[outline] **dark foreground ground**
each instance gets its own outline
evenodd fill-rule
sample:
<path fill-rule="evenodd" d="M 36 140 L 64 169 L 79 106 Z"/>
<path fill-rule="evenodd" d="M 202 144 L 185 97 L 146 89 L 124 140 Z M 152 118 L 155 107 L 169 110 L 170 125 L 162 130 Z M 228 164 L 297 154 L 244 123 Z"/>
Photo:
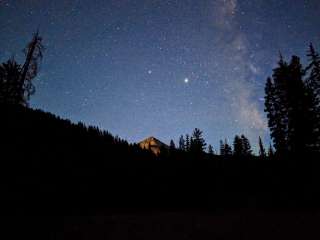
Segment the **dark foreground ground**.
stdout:
<path fill-rule="evenodd" d="M 273 239 L 319 239 L 320 235 L 319 229 L 320 223 L 320 215 L 319 211 L 299 211 L 299 210 L 287 212 L 279 211 L 267 211 L 243 209 L 234 211 L 224 212 L 209 213 L 189 211 L 181 212 L 159 212 L 120 214 L 98 214 L 90 216 L 66 216 L 58 222 L 56 217 L 48 218 L 25 217 L 18 219 L 23 223 L 24 227 L 18 225 L 5 234 L 2 230 L 1 239 L 53 239 L 92 240 L 108 239 L 112 240 L 133 239 L 150 239 L 154 240 L 161 239 L 233 239 L 250 239 L 254 240 Z"/>
<path fill-rule="evenodd" d="M 255 157 L 237 158 L 233 157 L 205 156 L 197 157 L 183 152 L 173 151 L 159 158 L 94 127 L 87 127 L 81 123 L 74 124 L 67 120 L 63 120 L 51 114 L 19 107 L 0 107 L 0 239 L 45 239 L 56 240 L 135 239 L 275 239 L 320 239 L 320 168 L 319 155 L 307 155 L 260 159 Z"/>

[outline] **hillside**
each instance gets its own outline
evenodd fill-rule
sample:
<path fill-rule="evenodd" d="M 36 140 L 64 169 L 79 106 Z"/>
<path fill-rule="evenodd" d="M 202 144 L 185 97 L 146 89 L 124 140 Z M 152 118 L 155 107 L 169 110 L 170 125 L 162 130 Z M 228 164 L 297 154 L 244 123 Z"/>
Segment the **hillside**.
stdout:
<path fill-rule="evenodd" d="M 1 178 L 2 199 L 1 212 L 5 215 L 16 216 L 19 220 L 23 216 L 41 216 L 48 221 L 59 222 L 62 216 L 121 213 L 147 213 L 151 211 L 176 211 L 180 212 L 193 211 L 210 213 L 240 209 L 304 209 L 319 207 L 319 196 L 318 183 L 320 182 L 318 173 L 319 163 L 308 158 L 303 163 L 292 159 L 272 160 L 259 160 L 255 158 L 232 158 L 224 159 L 218 156 L 197 158 L 178 151 L 170 152 L 157 157 L 135 145 L 130 145 L 125 141 L 114 137 L 109 133 L 93 127 L 87 127 L 83 124 L 75 124 L 45 112 L 21 107 L 1 106 L 0 134 L 1 156 L 0 174 Z M 31 224 L 41 224 L 36 220 Z M 47 216 L 56 216 L 49 220 Z M 50 226 L 44 222 L 46 229 Z"/>

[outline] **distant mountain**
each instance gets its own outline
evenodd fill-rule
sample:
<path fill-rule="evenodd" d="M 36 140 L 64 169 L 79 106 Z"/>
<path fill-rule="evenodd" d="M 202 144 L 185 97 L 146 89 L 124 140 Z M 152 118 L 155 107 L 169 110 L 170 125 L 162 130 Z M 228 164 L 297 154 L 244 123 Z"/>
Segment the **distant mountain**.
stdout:
<path fill-rule="evenodd" d="M 161 151 L 161 149 L 168 149 L 169 147 L 168 145 L 162 142 L 156 138 L 154 137 L 149 137 L 142 141 L 137 144 L 143 149 L 146 149 L 152 151 L 155 155 L 159 155 Z"/>

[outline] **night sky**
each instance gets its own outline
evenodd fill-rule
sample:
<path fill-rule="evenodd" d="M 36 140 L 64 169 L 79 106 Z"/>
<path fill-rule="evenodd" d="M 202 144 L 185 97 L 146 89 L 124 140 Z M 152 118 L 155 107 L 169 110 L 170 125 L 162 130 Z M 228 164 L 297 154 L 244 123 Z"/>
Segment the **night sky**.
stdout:
<path fill-rule="evenodd" d="M 149 136 L 154 136 L 167 143 L 171 138 L 177 141 L 181 134 L 191 133 L 195 126 L 203 130 L 206 140 L 217 149 L 219 140 L 225 138 L 232 139 L 235 134 L 246 134 L 255 146 L 259 135 L 269 144 L 269 137 L 263 103 L 265 80 L 271 73 L 277 61 L 279 49 L 287 59 L 293 54 L 304 56 L 310 41 L 319 49 L 320 45 L 320 0 L 65 0 L 0 0 L 0 60 L 4 61 L 14 54 L 19 61 L 23 60 L 22 50 L 31 37 L 33 32 L 39 27 L 46 49 L 40 73 L 35 82 L 37 93 L 31 98 L 31 107 L 45 110 L 76 122 L 81 121 L 89 124 L 96 125 L 132 142 L 141 140 Z"/>

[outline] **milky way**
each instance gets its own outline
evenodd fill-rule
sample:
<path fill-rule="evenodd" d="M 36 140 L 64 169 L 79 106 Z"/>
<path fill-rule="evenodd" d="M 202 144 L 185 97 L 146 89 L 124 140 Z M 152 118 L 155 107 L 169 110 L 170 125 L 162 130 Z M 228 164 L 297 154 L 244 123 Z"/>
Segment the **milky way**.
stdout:
<path fill-rule="evenodd" d="M 232 139 L 235 134 L 246 134 L 255 145 L 259 135 L 269 144 L 269 135 L 263 110 L 264 83 L 277 61 L 279 50 L 288 58 L 293 54 L 304 56 L 308 43 L 312 42 L 320 48 L 320 32 L 319 23 L 320 5 L 317 0 L 267 0 L 205 0 L 201 1 L 181 0 L 96 0 L 42 1 L 28 0 L 20 1 L 0 0 L 0 60 L 4 61 L 14 54 L 19 61 L 23 56 L 20 50 L 31 37 L 32 33 L 39 27 L 46 49 L 40 75 L 35 83 L 37 90 L 31 101 L 32 108 L 40 108 L 76 122 L 80 121 L 98 126 L 132 142 L 140 140 L 152 135 L 166 142 L 172 139 L 177 140 L 180 134 L 190 133 L 195 127 L 202 129 L 208 142 L 217 148 L 219 139 Z"/>

